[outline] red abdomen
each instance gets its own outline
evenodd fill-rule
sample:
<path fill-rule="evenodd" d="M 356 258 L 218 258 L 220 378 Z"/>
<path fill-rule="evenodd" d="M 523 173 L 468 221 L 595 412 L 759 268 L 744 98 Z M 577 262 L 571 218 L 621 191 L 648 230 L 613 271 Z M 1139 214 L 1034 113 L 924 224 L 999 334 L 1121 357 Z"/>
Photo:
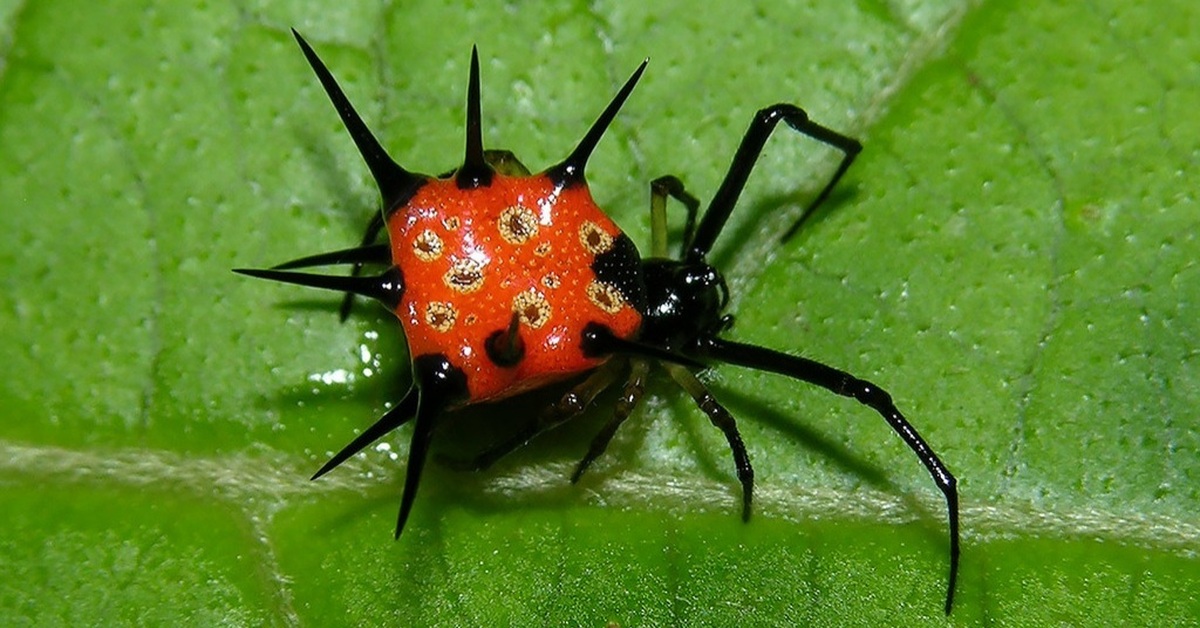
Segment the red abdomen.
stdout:
<path fill-rule="evenodd" d="M 390 214 L 387 221 L 394 263 L 404 274 L 406 289 L 397 311 L 412 355 L 441 354 L 466 374 L 470 402 L 499 399 L 595 368 L 607 358 L 589 358 L 580 350 L 581 332 L 588 323 L 601 323 L 622 339 L 637 336 L 644 297 L 638 253 L 621 230 L 594 204 L 586 185 L 557 186 L 545 175 L 516 177 L 495 174 L 489 186 L 463 190 L 452 179 L 428 180 L 407 204 Z M 519 334 L 524 346 L 524 357 L 510 366 L 497 365 L 484 347 L 490 335 L 509 327 L 515 314 L 519 320 Z"/>

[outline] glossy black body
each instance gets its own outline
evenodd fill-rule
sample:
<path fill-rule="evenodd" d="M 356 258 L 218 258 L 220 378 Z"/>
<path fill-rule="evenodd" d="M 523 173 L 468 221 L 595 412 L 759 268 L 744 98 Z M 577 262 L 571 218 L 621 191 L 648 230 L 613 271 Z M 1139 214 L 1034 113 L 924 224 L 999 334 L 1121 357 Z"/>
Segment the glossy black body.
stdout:
<path fill-rule="evenodd" d="M 643 342 L 660 346 L 672 351 L 689 352 L 688 345 L 698 338 L 715 333 L 722 325 L 722 313 L 729 300 L 728 289 L 723 276 L 717 269 L 703 262 L 689 262 L 660 258 L 643 260 L 642 271 L 647 299 L 640 338 Z"/>

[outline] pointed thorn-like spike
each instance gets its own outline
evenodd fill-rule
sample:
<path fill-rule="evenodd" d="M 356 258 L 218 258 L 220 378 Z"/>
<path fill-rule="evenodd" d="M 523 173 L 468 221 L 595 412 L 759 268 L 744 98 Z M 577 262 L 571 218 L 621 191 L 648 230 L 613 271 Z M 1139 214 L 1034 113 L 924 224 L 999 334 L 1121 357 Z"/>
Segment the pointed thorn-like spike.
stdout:
<path fill-rule="evenodd" d="M 549 169 L 546 173 L 559 185 L 570 185 L 584 182 L 586 165 L 591 154 L 624 103 L 633 90 L 650 60 L 646 59 L 639 66 L 594 123 L 574 150 L 563 162 Z"/>
<path fill-rule="evenodd" d="M 461 189 L 473 189 L 490 185 L 493 173 L 491 166 L 486 162 L 482 139 L 480 72 L 477 47 L 473 46 L 470 67 L 467 101 L 466 134 L 465 156 L 463 164 L 456 173 L 456 184 Z"/>
<path fill-rule="evenodd" d="M 376 299 L 383 303 L 391 309 L 397 307 L 404 292 L 404 279 L 398 268 L 392 267 L 380 275 L 371 277 L 353 277 L 322 275 L 265 269 L 232 269 L 237 273 L 258 278 L 305 286 L 351 293 Z"/>
<path fill-rule="evenodd" d="M 291 30 L 304 54 L 338 113 L 377 183 L 386 210 L 407 201 L 424 182 L 425 178 L 411 173 L 400 166 L 387 154 L 353 107 L 331 73 L 312 48 L 296 30 Z"/>
<path fill-rule="evenodd" d="M 351 248 L 308 256 L 286 262 L 273 266 L 270 270 L 285 270 L 318 266 L 344 264 L 385 264 L 391 262 L 391 252 L 388 244 L 376 244 Z"/>
<path fill-rule="evenodd" d="M 417 402 L 416 417 L 408 458 L 404 484 L 394 537 L 399 538 L 409 517 L 419 484 L 437 418 L 452 403 L 466 398 L 468 392 L 466 375 L 461 370 L 454 366 L 441 354 L 424 354 L 413 358 L 413 370 L 419 397 Z"/>
<path fill-rule="evenodd" d="M 310 479 L 316 480 L 335 468 L 389 432 L 405 424 L 415 416 L 418 396 L 415 388 L 412 388 L 398 404 L 389 410 L 379 419 L 350 442 L 324 464 Z"/>
<path fill-rule="evenodd" d="M 495 331 L 490 335 L 485 343 L 486 352 L 490 360 L 499 367 L 511 367 L 517 365 L 525 356 L 525 344 L 519 333 L 520 318 L 518 312 L 513 312 L 509 325 L 506 329 Z"/>

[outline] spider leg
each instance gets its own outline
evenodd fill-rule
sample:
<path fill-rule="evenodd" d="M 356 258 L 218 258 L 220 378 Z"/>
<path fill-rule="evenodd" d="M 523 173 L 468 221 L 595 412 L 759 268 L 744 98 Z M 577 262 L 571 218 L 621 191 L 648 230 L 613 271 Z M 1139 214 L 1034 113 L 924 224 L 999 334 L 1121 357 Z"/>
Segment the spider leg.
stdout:
<path fill-rule="evenodd" d="M 648 361 L 634 357 L 631 361 L 630 372 L 616 405 L 614 414 L 593 439 L 587 452 L 577 465 L 571 477 L 571 483 L 577 483 L 583 474 L 590 466 L 594 460 L 603 454 L 617 430 L 630 415 L 644 394 L 646 377 L 649 367 Z"/>
<path fill-rule="evenodd" d="M 375 212 L 368 223 L 360 243 L 360 247 L 365 248 L 374 244 L 385 225 L 384 217 L 382 212 Z M 344 296 L 339 309 L 339 320 L 344 323 L 348 318 L 353 306 L 354 294 L 348 291 Z M 358 277 L 363 271 L 364 261 L 356 261 L 350 271 L 350 277 Z"/>
<path fill-rule="evenodd" d="M 679 364 L 698 369 L 706 368 L 706 365 L 689 356 L 653 344 L 622 338 L 613 334 L 611 330 L 602 324 L 591 322 L 586 325 L 581 335 L 580 347 L 586 356 L 595 357 L 616 353 L 657 359 L 661 361 Z"/>
<path fill-rule="evenodd" d="M 374 244 L 367 246 L 363 246 L 311 255 L 281 263 L 270 268 L 270 270 L 286 270 L 319 266 L 345 264 L 358 264 L 361 268 L 361 264 L 387 264 L 391 262 L 391 253 L 388 244 Z"/>
<path fill-rule="evenodd" d="M 566 393 L 554 404 L 546 408 L 537 418 L 507 439 L 488 448 L 473 458 L 464 460 L 439 457 L 439 461 L 454 469 L 468 471 L 481 471 L 490 467 L 503 457 L 523 446 L 542 433 L 558 426 L 583 412 L 597 396 L 613 382 L 624 361 L 613 359 L 603 365 Z"/>
<path fill-rule="evenodd" d="M 687 214 L 683 235 L 682 252 L 686 252 L 694 233 L 697 214 L 699 206 L 699 200 L 687 191 L 681 180 L 674 176 L 666 175 L 651 181 L 651 257 L 665 258 L 668 254 L 666 205 L 668 196 L 674 198 L 686 206 Z"/>
<path fill-rule="evenodd" d="M 939 489 L 944 495 L 947 508 L 950 540 L 950 568 L 945 610 L 948 615 L 951 610 L 958 572 L 960 545 L 957 481 L 924 439 L 895 406 L 889 394 L 874 384 L 834 368 L 809 359 L 751 345 L 709 337 L 699 340 L 696 347 L 702 355 L 724 362 L 758 370 L 772 372 L 820 386 L 834 393 L 854 399 L 878 412 L 925 466 Z"/>
<path fill-rule="evenodd" d="M 697 405 L 709 418 L 712 424 L 723 432 L 728 442 L 734 459 L 737 476 L 741 484 L 743 493 L 742 508 L 742 517 L 745 522 L 750 518 L 754 480 L 754 474 L 748 454 L 733 417 L 713 396 L 702 383 L 688 370 L 678 365 L 668 364 L 664 366 L 671 376 L 694 400 Z"/>
<path fill-rule="evenodd" d="M 702 261 L 714 244 L 732 211 L 760 155 L 766 141 L 781 120 L 796 131 L 840 150 L 844 156 L 833 176 L 797 221 L 782 238 L 787 240 L 814 210 L 823 203 L 850 166 L 862 147 L 859 142 L 810 120 L 804 110 L 789 104 L 777 104 L 760 110 L 754 117 L 733 159 L 725 178 L 703 216 L 685 257 L 687 261 L 695 262 Z"/>

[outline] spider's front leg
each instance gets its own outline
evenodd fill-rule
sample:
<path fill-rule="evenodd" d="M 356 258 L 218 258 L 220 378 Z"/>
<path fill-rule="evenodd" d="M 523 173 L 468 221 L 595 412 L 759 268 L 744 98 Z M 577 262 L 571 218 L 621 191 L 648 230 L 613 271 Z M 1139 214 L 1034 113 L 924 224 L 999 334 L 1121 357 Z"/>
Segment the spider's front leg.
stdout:
<path fill-rule="evenodd" d="M 795 233 L 801 225 L 826 199 L 862 149 L 861 142 L 810 120 L 805 111 L 793 105 L 781 103 L 760 110 L 753 119 L 732 161 L 726 176 L 705 213 L 686 255 L 688 261 L 701 262 L 711 249 L 735 206 L 749 176 L 756 164 L 765 143 L 781 120 L 798 132 L 840 150 L 844 155 L 832 177 L 802 215 L 783 236 L 784 241 Z"/>

